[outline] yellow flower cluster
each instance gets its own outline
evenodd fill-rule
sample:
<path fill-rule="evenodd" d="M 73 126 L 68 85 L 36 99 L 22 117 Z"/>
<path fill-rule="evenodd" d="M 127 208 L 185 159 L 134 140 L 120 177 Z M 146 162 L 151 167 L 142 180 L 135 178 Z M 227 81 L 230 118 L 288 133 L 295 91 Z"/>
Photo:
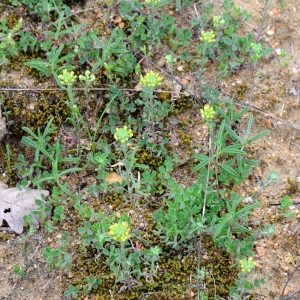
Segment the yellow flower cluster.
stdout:
<path fill-rule="evenodd" d="M 214 111 L 213 107 L 207 104 L 205 104 L 203 109 L 200 109 L 200 111 L 202 118 L 206 121 L 212 120 L 213 119 L 215 115 L 215 111 Z"/>
<path fill-rule="evenodd" d="M 213 31 L 205 32 L 206 31 L 201 31 L 201 35 L 200 40 L 204 42 L 205 43 L 213 43 L 215 41 L 215 37 L 216 37 Z"/>
<path fill-rule="evenodd" d="M 62 84 L 68 86 L 72 86 L 76 80 L 77 76 L 76 75 L 75 76 L 73 71 L 69 72 L 65 69 L 64 69 L 62 74 L 58 75 L 58 77 L 59 77 Z"/>
<path fill-rule="evenodd" d="M 159 0 L 145 0 L 146 3 L 151 4 L 157 4 L 161 1 Z"/>
<path fill-rule="evenodd" d="M 141 76 L 140 80 L 140 84 L 142 88 L 149 88 L 154 89 L 161 85 L 163 77 L 161 77 L 156 73 L 152 71 L 149 71 L 145 76 Z"/>
<path fill-rule="evenodd" d="M 252 260 L 254 259 L 251 257 L 250 256 L 248 260 L 245 259 L 241 260 L 240 259 L 240 263 L 242 272 L 246 272 L 248 273 L 253 269 L 256 264 L 256 262 Z"/>
<path fill-rule="evenodd" d="M 115 140 L 120 142 L 123 143 L 127 142 L 133 135 L 132 131 L 130 128 L 129 130 L 127 126 L 122 127 L 124 128 L 116 128 L 116 133 L 114 135 Z"/>
<path fill-rule="evenodd" d="M 124 222 L 118 223 L 116 223 L 110 226 L 110 230 L 108 233 L 112 236 L 114 240 L 120 242 L 120 243 L 124 242 L 131 237 L 129 233 L 130 229 L 127 223 L 123 221 Z"/>

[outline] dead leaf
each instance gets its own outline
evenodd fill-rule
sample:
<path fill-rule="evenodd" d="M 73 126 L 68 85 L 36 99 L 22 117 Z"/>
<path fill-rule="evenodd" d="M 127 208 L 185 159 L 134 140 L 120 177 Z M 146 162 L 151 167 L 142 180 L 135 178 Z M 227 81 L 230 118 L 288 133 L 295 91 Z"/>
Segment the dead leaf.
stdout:
<path fill-rule="evenodd" d="M 0 141 L 1 141 L 7 132 L 6 129 L 6 119 L 7 118 L 4 117 L 0 118 Z"/>
<path fill-rule="evenodd" d="M 33 210 L 39 210 L 39 206 L 35 204 L 35 200 L 38 199 L 42 200 L 41 196 L 43 193 L 46 197 L 49 195 L 49 191 L 45 190 L 26 189 L 20 190 L 17 188 L 8 188 L 8 186 L 0 181 L 0 227 L 5 219 L 12 230 L 19 234 L 23 233 L 23 217 L 28 214 Z"/>
<path fill-rule="evenodd" d="M 121 185 L 124 179 L 118 174 L 114 172 L 110 172 L 112 173 L 109 173 L 107 177 L 105 178 L 108 183 L 108 185 L 112 185 L 116 182 L 119 182 Z"/>
<path fill-rule="evenodd" d="M 274 128 L 270 119 L 268 119 L 270 118 L 266 119 L 266 121 L 265 121 L 267 126 L 270 130 L 274 130 Z"/>
<path fill-rule="evenodd" d="M 137 92 L 143 91 L 143 90 L 139 83 L 134 87 L 134 90 Z"/>
<path fill-rule="evenodd" d="M 4 117 L 2 117 L 1 104 L 0 107 L 0 141 L 1 141 L 7 132 L 6 129 L 6 118 Z"/>
<path fill-rule="evenodd" d="M 124 163 L 123 162 L 119 162 L 115 164 L 110 166 L 111 167 L 113 168 L 117 166 L 124 166 Z"/>
<path fill-rule="evenodd" d="M 265 254 L 266 252 L 266 248 L 264 247 L 256 246 L 255 251 L 256 249 L 256 253 L 260 256 L 266 255 Z"/>

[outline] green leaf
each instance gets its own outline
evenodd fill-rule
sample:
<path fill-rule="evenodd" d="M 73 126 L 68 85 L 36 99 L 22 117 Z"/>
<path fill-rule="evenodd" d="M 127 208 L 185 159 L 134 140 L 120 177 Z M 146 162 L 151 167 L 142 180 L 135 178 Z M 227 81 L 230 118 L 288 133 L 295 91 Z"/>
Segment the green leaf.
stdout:
<path fill-rule="evenodd" d="M 49 64 L 43 62 L 37 61 L 31 61 L 29 62 L 25 62 L 24 65 L 27 65 L 33 68 L 34 68 L 40 72 L 44 75 L 50 75 L 51 71 L 49 67 L 49 65 Z M 47 65 L 48 67 L 46 67 Z"/>
<path fill-rule="evenodd" d="M 254 209 L 254 208 L 258 208 L 256 207 L 260 206 L 260 202 L 256 202 L 256 203 L 250 205 L 243 208 L 235 213 L 235 216 L 238 217 Z"/>
<path fill-rule="evenodd" d="M 242 162 L 243 163 L 247 165 L 257 166 L 258 164 L 258 162 L 254 160 L 248 159 L 243 159 Z"/>
<path fill-rule="evenodd" d="M 231 46 L 232 44 L 232 40 L 228 37 L 223 37 L 222 40 L 226 45 Z"/>
<path fill-rule="evenodd" d="M 221 146 L 223 141 L 223 134 L 226 123 L 226 122 L 224 119 L 221 124 L 218 132 L 217 141 L 216 140 L 217 145 Z"/>
<path fill-rule="evenodd" d="M 281 203 L 281 208 L 284 209 L 292 205 L 293 203 L 290 198 L 290 197 L 286 195 L 286 196 L 282 198 Z"/>
<path fill-rule="evenodd" d="M 100 46 L 101 49 L 105 49 L 105 45 L 93 34 L 90 35 L 94 42 L 99 46 Z"/>
<path fill-rule="evenodd" d="M 237 44 L 238 42 L 238 35 L 237 34 L 233 34 L 232 36 L 232 40 L 234 44 Z"/>
<path fill-rule="evenodd" d="M 222 231 L 226 226 L 226 224 L 227 226 L 229 222 L 229 218 L 225 218 L 220 222 L 222 223 L 220 223 L 216 226 L 216 230 L 214 235 L 213 236 L 213 240 L 214 240 L 220 235 Z"/>
<path fill-rule="evenodd" d="M 176 7 L 178 11 L 181 11 L 181 0 L 176 0 Z"/>
<path fill-rule="evenodd" d="M 249 109 L 248 105 L 247 107 L 244 107 L 241 111 L 237 113 L 232 121 L 233 123 L 235 122 L 239 122 L 242 117 Z"/>
<path fill-rule="evenodd" d="M 200 170 L 206 166 L 207 166 L 209 161 L 208 157 L 207 156 L 205 160 L 204 160 L 192 169 L 192 173 L 194 173 Z"/>
<path fill-rule="evenodd" d="M 247 144 L 250 144 L 256 140 L 257 140 L 270 133 L 270 131 L 268 130 L 266 130 L 264 131 L 252 138 L 247 141 Z"/>
<path fill-rule="evenodd" d="M 92 69 L 92 72 L 96 71 L 97 69 L 103 65 L 104 61 L 105 60 L 100 60 L 96 62 Z"/>
<path fill-rule="evenodd" d="M 264 57 L 269 54 L 272 54 L 273 53 L 273 49 L 271 48 L 267 48 L 263 50 L 260 55 L 263 57 Z"/>
<path fill-rule="evenodd" d="M 224 170 L 231 175 L 236 178 L 240 177 L 239 176 L 237 172 L 232 168 L 229 166 L 225 164 L 220 164 L 220 168 Z"/>
<path fill-rule="evenodd" d="M 237 135 L 235 131 L 231 129 L 231 127 L 227 124 L 226 123 L 225 128 L 226 130 L 233 139 L 241 143 L 242 143 L 242 139 Z"/>
<path fill-rule="evenodd" d="M 234 232 L 245 232 L 250 234 L 250 233 L 253 231 L 241 225 L 237 222 L 234 222 L 233 225 L 237 228 L 234 228 Z"/>
<path fill-rule="evenodd" d="M 232 145 L 224 148 L 219 151 L 218 154 L 226 153 L 231 154 L 241 154 L 245 155 L 247 153 L 244 151 L 237 148 L 239 148 L 242 146 L 238 145 L 234 144 L 236 145 Z"/>
<path fill-rule="evenodd" d="M 156 8 L 160 8 L 171 3 L 174 3 L 174 0 L 161 0 L 157 5 L 156 3 Z"/>
<path fill-rule="evenodd" d="M 27 137 L 22 137 L 21 142 L 28 146 L 34 148 L 32 149 L 37 149 L 50 159 L 53 163 L 54 161 L 54 159 L 52 155 L 46 150 L 40 146 L 34 141 L 31 138 Z"/>

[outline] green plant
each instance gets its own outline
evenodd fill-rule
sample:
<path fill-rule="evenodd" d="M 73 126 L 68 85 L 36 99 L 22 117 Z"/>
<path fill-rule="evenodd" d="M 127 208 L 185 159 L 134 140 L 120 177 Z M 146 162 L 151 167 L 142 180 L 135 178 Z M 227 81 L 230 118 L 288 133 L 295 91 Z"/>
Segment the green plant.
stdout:
<path fill-rule="evenodd" d="M 15 267 L 14 265 L 13 272 L 21 277 L 23 277 L 26 273 L 26 269 L 22 269 L 20 266 L 16 265 Z"/>
<path fill-rule="evenodd" d="M 155 273 L 155 263 L 159 258 L 161 250 L 157 247 L 147 250 L 128 245 L 128 239 L 137 239 L 139 235 L 136 233 L 130 235 L 129 218 L 125 216 L 121 216 L 120 220 L 116 223 L 113 223 L 114 217 L 109 217 L 104 214 L 96 214 L 91 212 L 92 220 L 97 221 L 92 224 L 88 221 L 84 221 L 84 226 L 79 228 L 78 230 L 82 237 L 84 243 L 87 247 L 91 245 L 106 256 L 106 263 L 115 276 L 116 278 L 116 282 L 121 282 L 125 285 L 127 289 L 131 289 L 134 282 L 134 277 L 139 278 L 143 276 L 153 276 Z M 142 265 L 150 265 L 150 270 L 146 272 L 142 271 Z"/>
<path fill-rule="evenodd" d="M 41 75 L 46 75 L 48 76 L 52 75 L 56 81 L 57 84 L 62 88 L 64 87 L 61 83 L 59 78 L 59 74 L 63 73 L 64 70 L 69 71 L 74 69 L 75 68 L 71 65 L 59 66 L 60 63 L 64 61 L 68 63 L 70 60 L 74 58 L 74 54 L 70 53 L 60 58 L 60 56 L 65 45 L 61 44 L 58 48 L 53 46 L 50 53 L 48 53 L 48 62 L 41 59 L 33 60 L 29 62 L 23 63 L 39 71 Z"/>
<path fill-rule="evenodd" d="M 250 293 L 254 291 L 255 288 L 260 288 L 262 284 L 265 284 L 266 282 L 264 278 L 258 279 L 256 278 L 253 283 L 247 280 L 249 275 L 252 271 L 256 263 L 257 262 L 253 261 L 252 256 L 247 259 L 243 259 L 239 261 L 241 268 L 241 273 L 238 274 L 238 278 L 236 281 L 236 287 L 231 287 L 230 289 L 230 293 L 231 299 L 235 300 L 244 299 L 248 299 L 251 297 Z"/>
<path fill-rule="evenodd" d="M 9 144 L 6 144 L 6 152 L 7 164 L 7 168 L 10 173 L 12 172 L 12 168 L 11 161 L 12 152 L 11 148 Z"/>
<path fill-rule="evenodd" d="M 71 244 L 71 240 L 69 232 L 64 232 L 64 233 L 61 238 L 60 243 L 60 247 L 57 249 L 53 249 L 49 247 L 44 248 L 43 255 L 45 256 L 47 263 L 49 263 L 51 267 L 57 267 L 62 269 L 66 271 L 67 270 L 71 267 L 72 263 L 72 257 L 67 251 L 68 246 Z"/>
<path fill-rule="evenodd" d="M 57 127 L 51 127 L 53 117 L 48 123 L 43 134 L 38 130 L 37 135 L 29 128 L 24 127 L 23 130 L 30 134 L 30 137 L 26 136 L 22 138 L 22 143 L 35 150 L 34 162 L 30 166 L 21 153 L 18 157 L 20 162 L 15 165 L 18 170 L 19 168 L 19 173 L 23 178 L 28 177 L 33 179 L 33 184 L 39 187 L 43 182 L 56 183 L 66 194 L 71 195 L 72 194 L 65 185 L 60 183 L 61 176 L 70 173 L 79 171 L 82 169 L 77 167 L 71 168 L 61 171 L 59 170 L 61 163 L 78 163 L 80 158 L 71 157 L 69 158 L 61 158 L 62 145 L 57 141 L 54 146 L 49 144 L 50 138 L 49 134 L 57 129 Z"/>
<path fill-rule="evenodd" d="M 51 17 L 51 14 L 55 12 L 61 12 L 66 11 L 66 14 L 70 16 L 71 12 L 70 8 L 61 1 L 59 0 L 43 0 L 42 2 L 38 0 L 8 0 L 15 6 L 19 6 L 24 5 L 27 9 L 30 14 L 34 14 L 36 15 L 44 21 L 49 21 Z"/>
<path fill-rule="evenodd" d="M 119 68 L 117 64 L 113 62 L 113 55 L 121 55 L 128 54 L 128 50 L 126 48 L 126 44 L 120 42 L 126 37 L 123 31 L 117 28 L 115 28 L 111 34 L 110 39 L 103 38 L 103 42 L 94 34 L 90 35 L 92 39 L 102 51 L 102 55 L 101 59 L 98 58 L 91 71 L 95 71 L 104 65 L 109 71 L 124 72 L 123 68 Z M 107 75 L 109 76 L 109 72 Z"/>
<path fill-rule="evenodd" d="M 0 66 L 9 64 L 10 62 L 8 58 L 10 56 L 17 56 L 19 52 L 19 47 L 17 42 L 16 44 L 15 38 L 20 32 L 23 24 L 23 20 L 21 19 L 18 21 L 14 28 L 10 29 L 7 26 L 7 22 L 5 19 L 0 21 Z"/>
<path fill-rule="evenodd" d="M 77 298 L 79 293 L 86 294 L 91 291 L 97 289 L 100 284 L 101 286 L 102 281 L 100 278 L 94 277 L 86 277 L 86 284 L 82 286 L 82 291 L 80 291 L 80 287 L 76 287 L 72 285 L 64 292 L 64 294 L 66 297 L 70 297 Z"/>
<path fill-rule="evenodd" d="M 286 197 L 283 197 L 280 203 L 280 211 L 283 216 L 289 219 L 295 218 L 296 214 L 296 213 L 291 210 L 290 208 L 293 204 L 289 196 L 284 196 Z"/>
<path fill-rule="evenodd" d="M 280 11 L 283 12 L 287 3 L 287 0 L 280 0 Z"/>
<path fill-rule="evenodd" d="M 287 67 L 288 66 L 290 61 L 293 59 L 293 56 L 291 56 L 286 60 L 288 61 L 283 61 L 283 60 L 287 55 L 288 53 L 285 51 L 281 49 L 277 49 L 276 52 L 279 55 L 278 64 L 283 67 Z"/>
<path fill-rule="evenodd" d="M 146 127 L 144 131 L 144 136 L 146 135 L 150 137 L 154 143 L 156 141 L 155 136 L 155 132 L 154 128 L 157 124 L 161 129 L 163 125 L 162 122 L 164 118 L 168 115 L 170 108 L 169 103 L 157 101 L 154 93 L 155 89 L 162 84 L 162 77 L 150 70 L 145 76 L 141 76 L 140 81 L 140 85 L 143 89 L 143 92 L 141 94 L 141 99 L 136 100 L 135 103 L 138 105 L 143 105 L 143 114 L 142 112 L 143 125 Z"/>
<path fill-rule="evenodd" d="M 272 172 L 266 182 L 260 182 L 260 190 L 252 196 L 252 204 L 244 204 L 235 187 L 248 177 L 257 162 L 249 158 L 248 148 L 257 140 L 265 136 L 266 131 L 252 137 L 253 115 L 249 115 L 245 130 L 235 130 L 249 108 L 238 110 L 233 99 L 221 99 L 217 91 L 204 82 L 211 81 L 210 71 L 220 79 L 243 66 L 253 68 L 271 51 L 252 33 L 241 33 L 240 24 L 249 20 L 252 16 L 228 0 L 223 1 L 223 11 L 215 16 L 213 3 L 193 4 L 200 13 L 184 28 L 177 27 L 177 17 L 161 13 L 159 8 L 174 2 L 178 11 L 193 3 L 185 0 L 147 0 L 143 2 L 134 0 L 120 1 L 117 7 L 123 19 L 123 29 L 117 27 L 110 33 L 91 23 L 88 29 L 85 23 L 79 24 L 79 15 L 70 11 L 61 1 L 11 0 L 12 5 L 21 5 L 44 24 L 41 31 L 21 28 L 22 20 L 10 30 L 5 19 L 0 24 L 0 63 L 7 64 L 9 58 L 25 51 L 35 58 L 24 64 L 38 70 L 41 76 L 51 76 L 68 97 L 68 109 L 66 147 L 63 139 L 54 137 L 58 129 L 50 118 L 46 128 L 35 131 L 22 127 L 29 136 L 23 136 L 22 143 L 35 152 L 32 161 L 20 153 L 16 167 L 19 176 L 23 179 L 17 186 L 27 187 L 30 181 L 34 186 L 47 188 L 50 192 L 49 198 L 36 201 L 40 208 L 24 218 L 25 225 L 30 225 L 29 234 L 33 233 L 37 224 L 36 215 L 40 216 L 40 223 L 50 234 L 69 218 L 69 209 L 74 210 L 74 225 L 81 236 L 81 254 L 95 253 L 94 259 L 106 264 L 105 275 L 100 280 L 92 268 L 78 286 L 72 285 L 63 293 L 67 297 L 76 297 L 95 292 L 107 278 L 114 278 L 113 293 L 118 282 L 121 291 L 130 290 L 141 285 L 153 284 L 148 291 L 159 291 L 161 285 L 157 280 L 157 264 L 162 256 L 166 262 L 175 255 L 183 256 L 180 266 L 173 267 L 185 271 L 186 251 L 193 254 L 197 248 L 199 263 L 190 278 L 197 281 L 197 299 L 210 299 L 211 295 L 200 289 L 200 284 L 206 284 L 211 270 L 200 262 L 204 239 L 212 241 L 214 248 L 223 248 L 241 269 L 236 278 L 236 286 L 230 288 L 230 298 L 235 299 L 247 299 L 255 286 L 262 284 L 263 280 L 249 281 L 248 276 L 254 267 L 251 259 L 255 240 L 262 236 L 273 236 L 275 227 L 268 225 L 261 229 L 257 220 L 252 220 L 252 210 L 260 205 L 259 198 L 264 188 L 275 182 L 278 176 Z M 194 120 L 208 130 L 208 142 L 199 144 L 197 155 L 188 154 L 187 163 L 194 176 L 193 181 L 183 184 L 173 178 L 173 172 L 181 165 L 170 144 L 169 137 L 180 128 L 182 122 L 168 118 L 173 107 L 182 100 L 182 93 L 188 93 L 207 102 L 200 111 L 202 120 Z M 66 270 L 72 266 L 72 257 L 67 249 L 71 246 L 71 235 L 65 231 L 58 248 L 46 247 L 43 254 L 50 265 Z M 130 225 L 127 208 L 154 228 L 140 232 L 135 224 Z M 89 177 L 76 191 L 64 176 L 78 174 Z M 281 213 L 291 217 L 290 199 L 285 197 L 281 203 Z M 179 78 L 187 71 L 191 71 L 190 82 L 182 85 Z M 160 73 L 148 69 L 158 67 L 157 58 L 164 58 L 168 66 L 159 66 Z M 282 51 L 278 53 L 280 66 L 288 65 L 283 60 L 288 54 Z M 112 185 L 107 178 L 115 172 L 121 177 Z M 13 168 L 11 163 L 12 151 L 7 145 L 8 170 Z M 261 32 L 266 15 L 265 11 L 261 21 Z M 182 87 L 180 92 L 175 89 L 175 82 Z M 106 5 L 115 10 L 112 0 Z M 172 282 L 171 289 L 177 290 L 177 286 Z M 51 219 L 45 220 L 51 210 Z M 24 271 L 16 268 L 16 274 Z M 1 101 L 5 110 L 4 96 Z M 152 221 L 148 218 L 153 211 Z M 81 191 L 86 184 L 86 192 Z M 76 91 L 83 89 L 85 94 Z M 146 240 L 149 233 L 152 239 Z M 108 213 L 103 213 L 104 206 Z"/>

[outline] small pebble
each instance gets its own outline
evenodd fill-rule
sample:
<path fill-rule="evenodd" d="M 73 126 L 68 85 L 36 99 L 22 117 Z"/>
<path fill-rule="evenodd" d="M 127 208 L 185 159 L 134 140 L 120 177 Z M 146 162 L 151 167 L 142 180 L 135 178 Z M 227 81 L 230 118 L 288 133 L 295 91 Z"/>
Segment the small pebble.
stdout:
<path fill-rule="evenodd" d="M 273 36 L 275 32 L 273 30 L 269 30 L 265 33 L 269 36 Z"/>
<path fill-rule="evenodd" d="M 281 49 L 279 48 L 278 47 L 275 51 L 275 52 L 278 56 L 281 55 Z"/>
<path fill-rule="evenodd" d="M 163 67 L 165 65 L 166 61 L 163 57 L 161 58 L 160 58 L 156 64 L 158 65 L 156 66 Z"/>

